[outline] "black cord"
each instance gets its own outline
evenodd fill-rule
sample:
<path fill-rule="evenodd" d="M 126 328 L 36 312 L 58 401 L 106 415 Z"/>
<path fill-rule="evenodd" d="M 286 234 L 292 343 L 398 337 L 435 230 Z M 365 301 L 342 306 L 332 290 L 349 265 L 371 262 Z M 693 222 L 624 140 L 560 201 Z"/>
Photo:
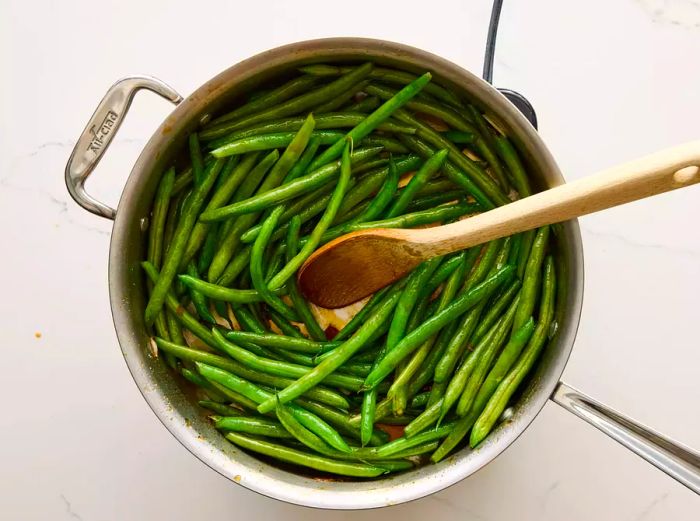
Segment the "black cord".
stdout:
<path fill-rule="evenodd" d="M 494 0 L 492 8 L 491 16 L 487 36 L 483 70 L 483 79 L 489 83 L 492 83 L 496 39 L 502 4 L 502 0 Z"/>

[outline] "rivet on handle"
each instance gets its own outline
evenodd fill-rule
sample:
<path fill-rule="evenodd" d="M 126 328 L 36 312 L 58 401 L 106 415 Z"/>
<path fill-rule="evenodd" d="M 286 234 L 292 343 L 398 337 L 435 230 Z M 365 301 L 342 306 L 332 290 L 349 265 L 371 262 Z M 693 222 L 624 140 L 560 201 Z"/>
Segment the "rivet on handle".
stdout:
<path fill-rule="evenodd" d="M 136 93 L 142 89 L 150 90 L 177 105 L 184 99 L 172 88 L 158 79 L 147 76 L 132 76 L 120 80 L 111 86 L 91 117 L 87 125 L 81 134 L 70 156 L 65 171 L 65 182 L 71 197 L 82 207 L 93 214 L 113 220 L 116 215 L 116 210 L 85 193 L 84 185 L 87 179 L 97 165 L 116 134 L 127 112 Z"/>

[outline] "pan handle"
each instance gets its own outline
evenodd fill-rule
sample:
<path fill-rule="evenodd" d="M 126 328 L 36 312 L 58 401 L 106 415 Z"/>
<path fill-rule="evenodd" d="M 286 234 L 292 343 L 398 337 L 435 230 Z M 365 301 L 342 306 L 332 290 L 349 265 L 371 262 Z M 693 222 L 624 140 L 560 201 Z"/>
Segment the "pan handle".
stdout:
<path fill-rule="evenodd" d="M 87 179 L 97 165 L 110 144 L 128 111 L 135 94 L 143 88 L 156 93 L 175 104 L 179 104 L 183 98 L 176 91 L 160 80 L 147 76 L 132 76 L 120 80 L 111 86 L 91 117 L 87 125 L 81 134 L 72 152 L 65 169 L 65 182 L 71 197 L 84 209 L 96 215 L 113 220 L 117 212 L 107 205 L 98 201 L 86 193 L 84 186 Z"/>
<path fill-rule="evenodd" d="M 693 450 L 643 425 L 595 400 L 589 396 L 563 382 L 559 382 L 551 397 L 553 401 L 603 432 L 700 496 L 700 453 Z"/>

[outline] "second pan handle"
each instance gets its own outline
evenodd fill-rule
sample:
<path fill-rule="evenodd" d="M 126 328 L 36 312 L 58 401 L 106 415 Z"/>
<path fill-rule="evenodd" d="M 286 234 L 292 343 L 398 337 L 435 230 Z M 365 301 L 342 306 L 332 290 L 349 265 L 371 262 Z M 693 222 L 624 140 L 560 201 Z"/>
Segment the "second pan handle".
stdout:
<path fill-rule="evenodd" d="M 96 109 L 79 138 L 65 168 L 65 182 L 71 197 L 84 209 L 99 216 L 114 220 L 116 213 L 114 209 L 90 196 L 85 190 L 84 185 L 87 179 L 99 162 L 112 141 L 124 119 L 134 97 L 139 90 L 146 89 L 155 93 L 177 105 L 183 99 L 176 91 L 160 80 L 146 76 L 132 76 L 118 81 L 112 85 Z"/>
<path fill-rule="evenodd" d="M 560 381 L 551 397 L 553 401 L 603 432 L 700 496 L 700 453 L 665 436 L 605 405 L 582 392 Z"/>

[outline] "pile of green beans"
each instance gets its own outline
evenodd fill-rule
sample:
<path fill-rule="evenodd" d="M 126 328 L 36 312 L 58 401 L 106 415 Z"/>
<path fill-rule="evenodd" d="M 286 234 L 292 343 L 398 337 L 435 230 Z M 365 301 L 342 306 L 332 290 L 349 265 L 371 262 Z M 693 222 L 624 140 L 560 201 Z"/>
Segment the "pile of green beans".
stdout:
<path fill-rule="evenodd" d="M 320 473 L 367 479 L 440 460 L 461 446 L 478 446 L 498 424 L 553 334 L 557 273 L 549 226 L 424 262 L 412 272 L 354 307 L 350 320 L 328 320 L 329 313 L 308 302 L 297 287 L 296 272 L 316 249 L 344 233 L 371 228 L 431 226 L 452 222 L 532 194 L 527 171 L 510 139 L 480 109 L 434 82 L 428 72 L 420 76 L 366 63 L 355 66 L 320 64 L 300 68 L 297 75 L 203 123 L 188 138 L 185 158 L 163 171 L 153 202 L 143 263 L 149 296 L 144 317 L 153 337 L 150 347 L 185 381 L 195 386 L 200 405 L 223 436 L 241 449 Z"/>

